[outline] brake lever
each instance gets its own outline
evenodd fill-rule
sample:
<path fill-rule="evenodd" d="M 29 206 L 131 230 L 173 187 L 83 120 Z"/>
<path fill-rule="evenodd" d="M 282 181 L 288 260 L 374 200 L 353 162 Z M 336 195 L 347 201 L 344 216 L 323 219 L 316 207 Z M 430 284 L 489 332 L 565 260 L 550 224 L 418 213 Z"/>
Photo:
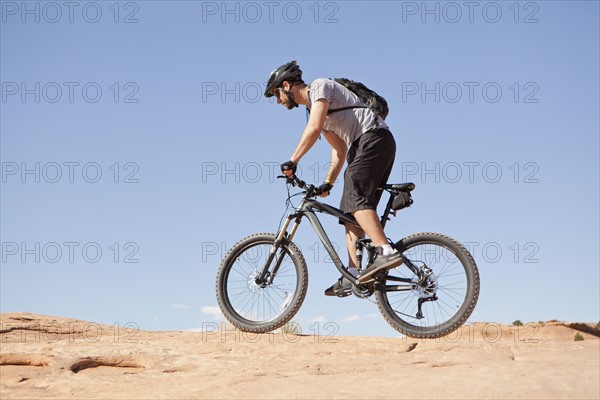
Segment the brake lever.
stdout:
<path fill-rule="evenodd" d="M 314 185 L 307 184 L 296 176 L 297 175 L 286 176 L 282 175 L 277 177 L 278 178 L 284 178 L 286 179 L 286 183 L 290 184 L 295 187 L 298 187 L 304 189 L 313 188 L 314 190 Z"/>
<path fill-rule="evenodd" d="M 277 176 L 277 179 L 286 179 L 286 183 L 289 184 L 290 184 L 295 187 L 296 185 L 294 179 L 284 175 L 279 175 L 281 176 Z"/>

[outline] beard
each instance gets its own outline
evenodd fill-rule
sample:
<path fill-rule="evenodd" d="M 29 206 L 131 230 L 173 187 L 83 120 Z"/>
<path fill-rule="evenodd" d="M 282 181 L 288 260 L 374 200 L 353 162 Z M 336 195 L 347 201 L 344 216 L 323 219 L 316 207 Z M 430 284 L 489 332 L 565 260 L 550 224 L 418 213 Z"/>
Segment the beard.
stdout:
<path fill-rule="evenodd" d="M 285 104 L 285 105 L 288 110 L 292 110 L 294 108 L 298 107 L 299 105 L 295 100 L 293 95 L 291 92 L 287 91 L 283 91 L 283 93 L 287 96 L 287 100 Z"/>

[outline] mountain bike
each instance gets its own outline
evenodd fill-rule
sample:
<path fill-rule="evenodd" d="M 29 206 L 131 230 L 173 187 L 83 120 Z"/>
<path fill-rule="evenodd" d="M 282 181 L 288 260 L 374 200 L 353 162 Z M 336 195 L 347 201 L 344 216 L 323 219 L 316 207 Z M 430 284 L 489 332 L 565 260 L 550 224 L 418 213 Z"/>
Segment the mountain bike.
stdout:
<path fill-rule="evenodd" d="M 362 278 L 360 272 L 367 268 L 377 256 L 376 248 L 368 238 L 357 238 L 356 243 L 359 276 L 353 276 L 343 264 L 315 213 L 321 213 L 336 217 L 341 221 L 359 226 L 352 216 L 316 199 L 321 193 L 316 185 L 308 184 L 293 175 L 286 178 L 288 193 L 287 203 L 289 208 L 293 196 L 302 196 L 298 206 L 294 207 L 276 233 L 257 233 L 242 239 L 229 250 L 221 263 L 216 282 L 216 295 L 222 313 L 231 324 L 244 332 L 265 333 L 281 327 L 293 318 L 301 306 L 307 292 L 308 280 L 307 264 L 299 248 L 292 241 L 303 218 L 307 218 L 339 272 L 353 284 L 352 293 L 363 300 L 374 295 L 379 309 L 385 320 L 400 333 L 417 338 L 437 338 L 448 334 L 459 328 L 473 312 L 479 296 L 480 282 L 477 266 L 471 254 L 462 244 L 448 236 L 429 232 L 412 234 L 396 242 L 388 240 L 393 248 L 402 253 L 402 264 Z M 414 183 L 385 184 L 380 190 L 388 192 L 390 196 L 380 220 L 383 229 L 391 215 L 413 203 L 411 193 L 415 187 Z M 305 190 L 290 196 L 290 186 L 296 186 Z M 366 255 L 366 267 L 362 269 L 363 255 Z"/>

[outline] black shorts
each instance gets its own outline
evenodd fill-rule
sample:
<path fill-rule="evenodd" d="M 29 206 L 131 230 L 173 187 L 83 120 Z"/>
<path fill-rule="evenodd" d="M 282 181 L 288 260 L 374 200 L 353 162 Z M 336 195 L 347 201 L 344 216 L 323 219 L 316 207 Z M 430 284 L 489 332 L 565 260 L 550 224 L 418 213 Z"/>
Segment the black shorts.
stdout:
<path fill-rule="evenodd" d="M 396 144 L 393 135 L 388 129 L 380 128 L 365 133 L 352 143 L 347 155 L 347 167 L 344 174 L 344 185 L 340 208 L 343 212 L 351 214 L 362 209 L 371 209 L 376 210 L 382 193 L 378 188 L 386 183 L 390 175 L 395 158 Z"/>

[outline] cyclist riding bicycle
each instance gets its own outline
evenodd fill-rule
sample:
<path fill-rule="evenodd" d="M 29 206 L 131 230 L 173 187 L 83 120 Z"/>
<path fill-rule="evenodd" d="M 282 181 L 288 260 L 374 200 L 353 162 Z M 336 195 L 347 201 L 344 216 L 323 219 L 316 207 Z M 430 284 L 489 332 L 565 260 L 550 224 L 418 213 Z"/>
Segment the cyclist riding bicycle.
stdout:
<path fill-rule="evenodd" d="M 348 269 L 354 276 L 358 276 L 355 244 L 357 237 L 364 238 L 366 233 L 377 248 L 377 255 L 372 264 L 360 273 L 361 277 L 368 277 L 381 270 L 395 267 L 403 262 L 401 254 L 392 248 L 384 233 L 376 211 L 382 192 L 378 188 L 385 184 L 391 172 L 395 156 L 396 144 L 387 124 L 358 98 L 353 92 L 333 80 L 322 78 L 317 79 L 308 85 L 302 80 L 302 72 L 294 60 L 275 69 L 270 75 L 265 93 L 266 97 L 276 96 L 278 103 L 290 110 L 303 104 L 309 111 L 309 118 L 298 145 L 288 161 L 281 164 L 282 172 L 287 176 L 293 175 L 300 160 L 313 146 L 322 133 L 332 148 L 331 164 L 324 182 L 319 188 L 323 197 L 329 195 L 346 159 L 348 164 L 344 174 L 344 184 L 340 207 L 343 212 L 352 214 L 362 229 L 348 223 L 345 224 L 349 260 Z M 352 283 L 342 276 L 337 282 L 325 291 L 325 295 L 343 297 L 351 293 Z"/>

